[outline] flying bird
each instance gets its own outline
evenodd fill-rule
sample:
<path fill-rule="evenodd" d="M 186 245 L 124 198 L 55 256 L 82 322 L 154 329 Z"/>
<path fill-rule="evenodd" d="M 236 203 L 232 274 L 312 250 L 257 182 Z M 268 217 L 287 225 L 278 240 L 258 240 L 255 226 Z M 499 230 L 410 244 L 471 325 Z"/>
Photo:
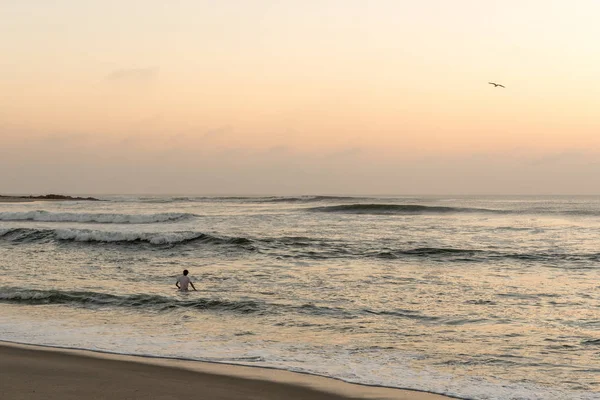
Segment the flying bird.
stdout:
<path fill-rule="evenodd" d="M 495 86 L 493 87 L 500 87 L 505 88 L 505 86 L 503 86 L 503 85 L 492 82 L 487 82 L 490 84 Z"/>

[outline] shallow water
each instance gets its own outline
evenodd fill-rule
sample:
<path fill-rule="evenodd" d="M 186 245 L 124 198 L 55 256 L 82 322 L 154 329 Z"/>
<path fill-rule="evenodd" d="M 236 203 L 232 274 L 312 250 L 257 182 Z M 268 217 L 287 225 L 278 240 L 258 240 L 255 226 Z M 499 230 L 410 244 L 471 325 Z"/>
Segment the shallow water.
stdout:
<path fill-rule="evenodd" d="M 472 399 L 600 399 L 600 197 L 455 198 L 427 197 L 265 197 L 261 198 L 159 197 L 119 197 L 100 202 L 0 203 L 0 339 L 116 352 L 269 366 L 330 376 L 354 382 L 417 389 Z M 181 293 L 174 290 L 175 277 L 187 268 L 199 292 Z"/>

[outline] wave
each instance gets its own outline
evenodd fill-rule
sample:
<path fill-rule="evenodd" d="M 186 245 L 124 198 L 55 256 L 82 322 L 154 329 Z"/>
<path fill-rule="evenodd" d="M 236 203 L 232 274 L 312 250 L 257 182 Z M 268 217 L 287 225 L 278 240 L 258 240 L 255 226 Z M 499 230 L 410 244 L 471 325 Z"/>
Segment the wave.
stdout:
<path fill-rule="evenodd" d="M 430 206 L 407 204 L 349 204 L 345 205 L 341 205 L 318 207 L 308 208 L 307 211 L 337 213 L 362 214 L 406 214 L 410 215 L 415 214 L 438 214 L 461 213 L 495 213 L 502 214 L 506 213 L 505 211 L 488 209 L 435 206 Z"/>
<path fill-rule="evenodd" d="M 600 260 L 600 253 L 559 253 L 549 252 L 519 253 L 507 251 L 499 251 L 472 249 L 442 248 L 434 248 L 425 247 L 411 249 L 376 251 L 368 254 L 369 257 L 385 259 L 420 258 L 425 258 L 447 262 L 451 261 L 460 262 L 489 262 L 510 259 L 525 262 L 542 262 L 548 266 L 552 266 L 552 263 L 561 262 L 579 263 L 582 262 L 586 263 L 586 268 L 590 268 L 588 263 Z M 560 267 L 569 268 L 577 268 L 573 265 L 565 266 Z"/>
<path fill-rule="evenodd" d="M 234 301 L 199 298 L 184 300 L 165 296 L 144 294 L 118 295 L 94 292 L 47 290 L 32 290 L 9 288 L 1 288 L 0 293 L 0 302 L 15 303 L 32 305 L 61 304 L 86 306 L 105 307 L 151 308 L 163 311 L 171 309 L 184 308 L 189 308 L 201 310 L 226 310 L 244 313 L 250 313 L 259 311 L 264 308 L 256 301 Z"/>
<path fill-rule="evenodd" d="M 214 236 L 199 232 L 189 231 L 185 231 L 158 233 L 154 232 L 116 231 L 107 231 L 84 229 L 41 229 L 19 228 L 10 228 L 8 229 L 0 229 L 0 238 L 14 242 L 46 242 L 51 240 L 73 242 L 88 242 L 122 244 L 127 244 L 144 243 L 152 245 L 175 245 L 194 241 L 204 243 L 236 245 L 244 247 L 248 250 L 254 250 L 251 246 L 251 240 L 245 238 L 233 237 L 222 237 Z"/>
<path fill-rule="evenodd" d="M 91 223 L 120 224 L 139 224 L 160 223 L 181 221 L 196 217 L 196 214 L 184 213 L 169 213 L 147 214 L 89 213 L 64 213 L 50 212 L 42 210 L 34 210 L 36 211 L 18 212 L 0 212 L 0 221 L 27 221 L 50 222 L 68 222 Z"/>
<path fill-rule="evenodd" d="M 307 315 L 326 315 L 331 318 L 346 319 L 354 319 L 361 315 L 387 315 L 410 319 L 436 319 L 413 311 L 393 310 L 347 309 L 345 308 L 311 304 L 294 304 L 272 303 L 261 300 L 235 300 L 202 298 L 191 292 L 185 294 L 178 292 L 177 296 L 167 296 L 148 294 L 125 294 L 121 295 L 88 291 L 81 291 L 28 289 L 9 287 L 0 287 L 0 303 L 13 303 L 29 305 L 67 305 L 79 307 L 95 308 L 106 307 L 144 309 L 151 309 L 157 311 L 167 311 L 179 309 L 192 309 L 204 311 L 227 311 L 246 314 L 253 313 L 268 314 L 287 313 L 292 312 Z"/>
<path fill-rule="evenodd" d="M 130 197 L 122 196 L 110 198 L 110 201 L 117 202 L 129 202 L 156 203 L 160 204 L 165 203 L 183 203 L 190 202 L 194 203 L 219 202 L 254 203 L 305 203 L 316 202 L 361 200 L 370 199 L 367 197 L 338 196 L 311 195 L 304 195 L 300 196 L 193 196 L 163 197 L 159 196 L 155 197 Z"/>
<path fill-rule="evenodd" d="M 337 201 L 343 201 L 356 200 L 367 199 L 363 197 L 336 196 L 286 196 L 278 197 L 272 196 L 274 197 L 267 197 L 254 200 L 258 202 L 277 203 L 307 203 L 314 202 Z"/>
<path fill-rule="evenodd" d="M 357 203 L 353 204 L 344 204 L 318 207 L 306 208 L 307 211 L 337 213 L 360 214 L 371 214 L 375 215 L 380 214 L 415 215 L 422 214 L 464 214 L 468 213 L 473 214 L 520 215 L 572 216 L 579 216 L 583 217 L 587 216 L 594 217 L 600 216 L 600 210 L 594 209 L 552 209 L 530 208 L 512 209 L 508 210 L 496 209 L 444 206 L 429 206 L 417 204 L 391 204 L 369 203 Z M 499 229 L 512 229 L 516 230 L 520 228 L 505 227 Z"/>
<path fill-rule="evenodd" d="M 120 295 L 96 292 L 26 289 L 5 287 L 0 289 L 0 302 L 33 305 L 68 305 L 84 307 L 115 307 L 151 309 L 161 311 L 167 311 L 177 309 L 187 309 L 225 311 L 229 311 L 241 313 L 261 313 L 265 312 L 276 313 L 280 310 L 293 310 L 300 313 L 321 314 L 338 314 L 344 318 L 353 318 L 347 312 L 341 309 L 310 305 L 291 305 L 252 300 L 233 300 L 201 298 L 190 292 L 187 298 L 145 294 Z"/>
<path fill-rule="evenodd" d="M 354 244 L 343 241 L 329 241 L 319 238 L 286 236 L 257 238 L 225 236 L 193 231 L 152 232 L 134 231 L 111 231 L 84 229 L 46 229 L 24 228 L 0 228 L 0 239 L 18 244 L 41 243 L 49 243 L 53 242 L 95 245 L 135 246 L 142 245 L 169 249 L 175 246 L 185 245 L 192 246 L 204 245 L 225 246 L 241 251 L 246 251 L 280 259 L 305 259 L 310 260 L 371 258 L 386 260 L 398 260 L 425 259 L 436 262 L 458 262 L 481 263 L 498 262 L 504 260 L 514 260 L 525 263 L 540 262 L 549 267 L 577 269 L 578 268 L 596 268 L 596 264 L 600 259 L 600 253 L 563 253 L 547 251 L 525 252 L 517 252 L 509 250 L 471 249 L 444 247 L 425 247 L 393 248 L 386 246 L 378 248 L 372 244 Z"/>
<path fill-rule="evenodd" d="M 484 251 L 463 249 L 447 248 L 434 248 L 424 247 L 422 248 L 417 248 L 404 250 L 400 250 L 393 252 L 385 252 L 377 253 L 377 256 L 383 258 L 395 258 L 399 255 L 418 256 L 424 257 L 431 256 L 471 256 Z M 387 257 L 387 255 L 391 256 L 392 257 Z"/>

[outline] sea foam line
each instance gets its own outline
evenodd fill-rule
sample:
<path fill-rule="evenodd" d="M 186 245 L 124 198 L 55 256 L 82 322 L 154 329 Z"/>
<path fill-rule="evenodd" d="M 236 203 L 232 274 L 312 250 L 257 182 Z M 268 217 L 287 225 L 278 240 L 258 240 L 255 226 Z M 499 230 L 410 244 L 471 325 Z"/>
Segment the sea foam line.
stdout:
<path fill-rule="evenodd" d="M 59 213 L 40 210 L 35 211 L 17 212 L 0 212 L 0 221 L 26 221 L 49 222 L 68 222 L 91 223 L 120 224 L 140 224 L 159 223 L 180 221 L 197 217 L 197 215 L 188 213 L 168 213 L 146 214 L 130 214 L 108 213 Z"/>

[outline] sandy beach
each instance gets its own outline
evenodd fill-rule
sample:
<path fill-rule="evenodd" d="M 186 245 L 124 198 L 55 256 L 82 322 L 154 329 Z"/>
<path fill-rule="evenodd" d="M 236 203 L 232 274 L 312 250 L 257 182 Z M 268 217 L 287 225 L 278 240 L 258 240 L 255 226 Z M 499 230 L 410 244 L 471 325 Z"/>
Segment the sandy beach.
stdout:
<path fill-rule="evenodd" d="M 375 399 L 418 400 L 443 400 L 449 397 L 420 392 L 354 385 L 331 379 L 270 369 L 152 358 L 125 356 L 74 350 L 59 349 L 8 343 L 1 343 L 0 348 L 0 398 L 8 400 L 33 400 L 38 399 L 55 400 L 88 399 L 92 400 L 169 399 L 195 398 L 200 399 L 318 399 Z"/>

